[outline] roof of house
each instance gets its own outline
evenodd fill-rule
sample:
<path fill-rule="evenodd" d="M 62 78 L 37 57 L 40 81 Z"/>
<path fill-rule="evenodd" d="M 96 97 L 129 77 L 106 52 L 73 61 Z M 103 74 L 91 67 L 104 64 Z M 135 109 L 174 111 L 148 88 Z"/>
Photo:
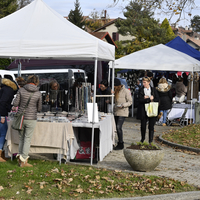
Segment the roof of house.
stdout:
<path fill-rule="evenodd" d="M 189 37 L 188 39 L 187 37 L 187 42 L 189 40 L 190 41 L 199 47 L 200 47 L 200 40 L 198 39 L 194 39 L 196 38 Z"/>
<path fill-rule="evenodd" d="M 187 42 L 188 41 L 189 41 L 193 43 L 197 46 L 200 47 L 200 40 L 196 38 L 200 38 L 200 34 L 197 33 L 192 30 L 185 30 L 185 28 L 181 27 L 176 28 L 176 27 L 171 26 L 172 30 L 176 33 L 175 34 L 183 39 L 184 36 Z M 192 33 L 192 35 L 189 34 Z"/>
<path fill-rule="evenodd" d="M 108 26 L 116 22 L 118 19 L 123 20 L 123 19 L 119 17 L 115 19 L 110 19 L 110 22 L 107 23 L 101 27 L 93 31 L 94 32 L 96 32 L 106 28 Z"/>
<path fill-rule="evenodd" d="M 89 34 L 91 34 L 96 37 L 102 40 L 105 38 L 106 39 L 108 43 L 115 45 L 116 48 L 118 48 L 114 41 L 111 37 L 108 32 L 92 32 Z"/>

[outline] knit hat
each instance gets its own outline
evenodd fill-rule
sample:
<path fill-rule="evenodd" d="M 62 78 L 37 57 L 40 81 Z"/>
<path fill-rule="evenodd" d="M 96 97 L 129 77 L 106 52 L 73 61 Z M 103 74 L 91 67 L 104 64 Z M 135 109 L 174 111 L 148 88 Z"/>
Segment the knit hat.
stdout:
<path fill-rule="evenodd" d="M 153 77 L 153 73 L 152 72 L 148 72 L 147 75 L 149 77 Z"/>
<path fill-rule="evenodd" d="M 121 85 L 121 81 L 119 79 L 115 78 L 114 81 L 114 86 L 120 86 Z"/>

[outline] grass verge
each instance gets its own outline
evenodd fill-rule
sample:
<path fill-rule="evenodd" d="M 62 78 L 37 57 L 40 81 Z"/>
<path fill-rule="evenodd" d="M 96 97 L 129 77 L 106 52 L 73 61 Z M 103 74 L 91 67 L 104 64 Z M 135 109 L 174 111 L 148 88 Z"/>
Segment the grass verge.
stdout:
<path fill-rule="evenodd" d="M 200 125 L 198 124 L 193 124 L 189 125 L 177 130 L 172 130 L 167 133 L 163 135 L 162 134 L 163 139 L 167 140 L 171 142 L 195 148 L 200 148 Z"/>
<path fill-rule="evenodd" d="M 68 164 L 64 164 L 60 165 L 56 162 L 37 160 L 30 160 L 30 164 L 33 164 L 34 168 L 21 168 L 17 166 L 17 160 L 12 161 L 8 161 L 5 163 L 0 163 L 0 200 L 7 199 L 83 199 L 125 197 L 143 196 L 148 195 L 163 194 L 177 192 L 193 191 L 198 190 L 196 187 L 189 185 L 185 182 L 181 182 L 171 179 L 153 176 L 147 176 L 130 173 L 125 173 L 118 171 L 112 171 L 104 169 L 100 169 L 93 167 Z"/>

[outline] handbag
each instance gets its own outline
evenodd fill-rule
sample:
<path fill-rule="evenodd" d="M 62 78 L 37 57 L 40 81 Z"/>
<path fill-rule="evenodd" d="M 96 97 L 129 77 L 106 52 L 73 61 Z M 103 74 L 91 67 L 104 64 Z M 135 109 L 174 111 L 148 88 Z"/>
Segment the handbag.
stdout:
<path fill-rule="evenodd" d="M 32 93 L 29 98 L 27 102 L 23 112 L 21 113 L 19 113 L 17 112 L 14 117 L 11 127 L 16 130 L 21 131 L 23 130 L 22 125 L 23 125 L 24 115 L 26 108 L 27 108 L 31 98 L 33 94 L 34 93 Z"/>
<path fill-rule="evenodd" d="M 145 104 L 145 110 L 147 114 L 148 117 L 156 117 L 158 114 L 158 109 L 159 103 L 157 102 L 151 102 L 147 104 Z"/>

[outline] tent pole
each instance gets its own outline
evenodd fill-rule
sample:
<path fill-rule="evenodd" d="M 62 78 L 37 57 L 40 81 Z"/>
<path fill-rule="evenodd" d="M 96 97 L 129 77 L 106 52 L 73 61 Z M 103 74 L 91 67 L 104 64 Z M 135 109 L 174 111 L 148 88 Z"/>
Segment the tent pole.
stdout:
<path fill-rule="evenodd" d="M 108 77 L 108 84 L 110 87 L 110 67 L 109 65 Z"/>
<path fill-rule="evenodd" d="M 114 61 L 112 61 L 112 91 L 114 91 L 114 75 L 115 77 L 114 68 Z M 113 108 L 114 106 L 114 98 L 112 95 L 112 101 L 111 108 L 112 106 L 111 113 L 114 114 Z"/>
<path fill-rule="evenodd" d="M 93 106 L 92 121 L 92 132 L 91 147 L 91 154 L 90 163 L 92 166 L 93 162 L 93 155 L 94 139 L 94 124 L 95 110 L 96 94 L 97 78 L 97 60 L 98 62 L 97 58 L 95 58 L 95 62 L 94 65 L 95 63 L 94 78 L 94 89 L 93 102 Z"/>
<path fill-rule="evenodd" d="M 191 85 L 191 105 L 190 118 L 190 123 L 191 125 L 192 117 L 192 107 L 193 101 L 192 103 L 193 97 L 193 88 L 194 80 L 193 82 L 194 78 L 194 67 L 193 66 L 192 71 L 191 82 L 192 80 Z M 194 123 L 194 120 L 193 121 Z"/>
<path fill-rule="evenodd" d="M 19 59 L 18 68 L 18 78 L 20 76 L 21 78 L 21 61 Z"/>

